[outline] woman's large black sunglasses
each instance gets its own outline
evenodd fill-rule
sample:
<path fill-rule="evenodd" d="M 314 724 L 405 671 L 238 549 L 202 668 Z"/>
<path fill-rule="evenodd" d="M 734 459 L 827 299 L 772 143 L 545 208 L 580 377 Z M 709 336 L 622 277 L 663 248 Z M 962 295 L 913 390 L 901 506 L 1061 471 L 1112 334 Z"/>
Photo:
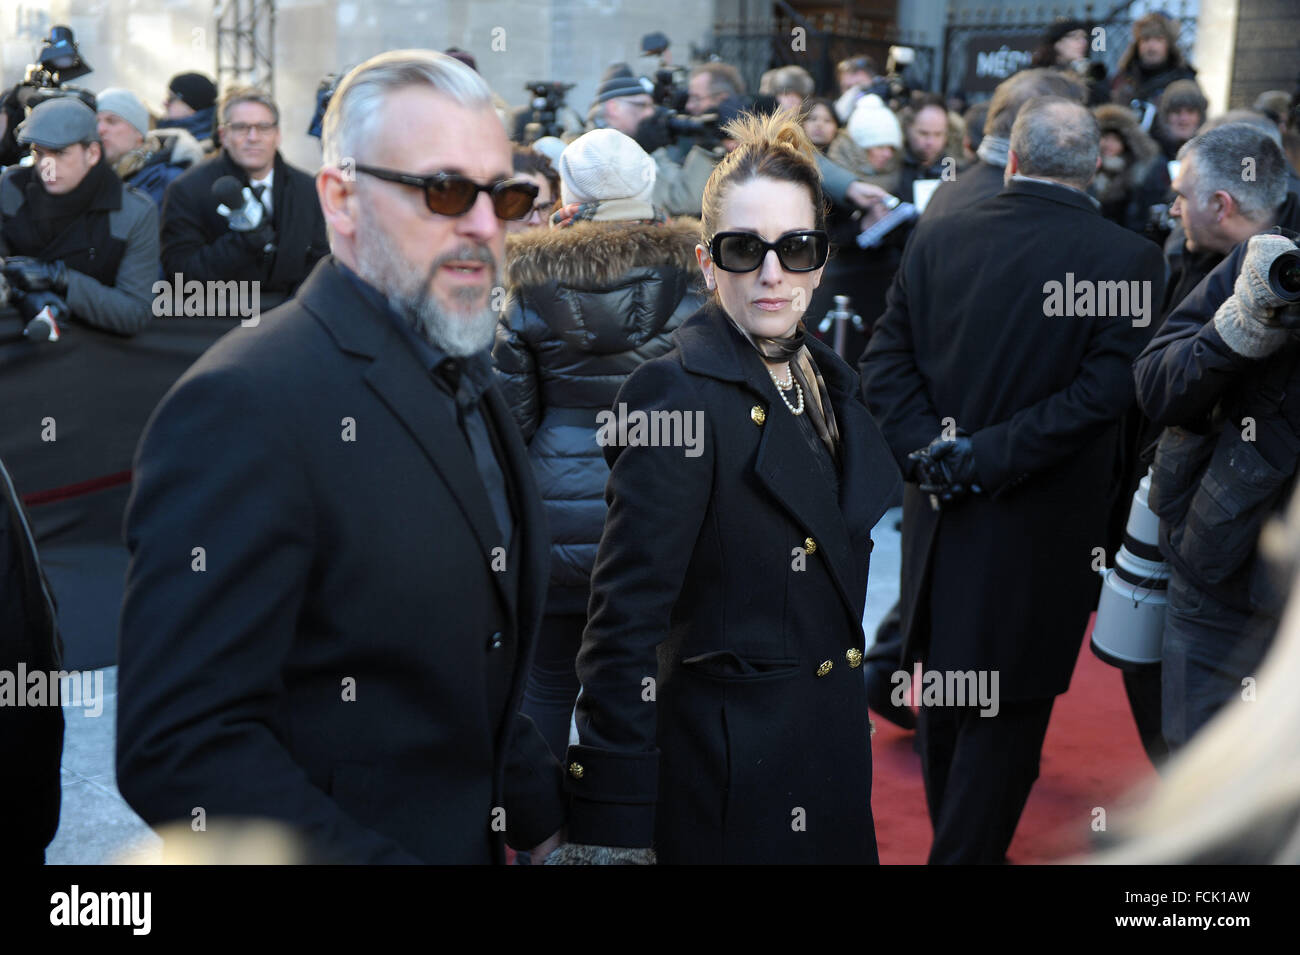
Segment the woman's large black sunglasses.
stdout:
<path fill-rule="evenodd" d="M 506 179 L 483 185 L 459 174 L 442 172 L 425 176 L 403 173 L 370 166 L 357 164 L 354 170 L 380 179 L 420 188 L 424 191 L 426 204 L 430 211 L 442 215 L 455 217 L 465 214 L 472 208 L 480 191 L 489 193 L 496 215 L 502 220 L 520 220 L 527 217 L 539 192 L 538 185 L 519 179 Z"/>
<path fill-rule="evenodd" d="M 816 270 L 825 264 L 829 251 L 828 234 L 822 230 L 803 230 L 787 233 L 770 243 L 751 232 L 718 232 L 711 240 L 709 248 L 713 264 L 724 271 L 742 273 L 754 271 L 761 266 L 769 250 L 774 250 L 782 267 L 789 272 L 807 272 Z"/>

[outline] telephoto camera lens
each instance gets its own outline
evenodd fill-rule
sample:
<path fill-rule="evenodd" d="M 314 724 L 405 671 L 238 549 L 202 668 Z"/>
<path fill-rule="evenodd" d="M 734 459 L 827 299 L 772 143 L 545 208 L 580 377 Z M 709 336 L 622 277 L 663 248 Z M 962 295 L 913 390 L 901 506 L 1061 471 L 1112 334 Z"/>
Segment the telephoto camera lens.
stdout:
<path fill-rule="evenodd" d="M 1269 271 L 1269 284 L 1274 294 L 1290 303 L 1300 303 L 1300 249 L 1291 249 L 1279 255 L 1272 264 Z"/>

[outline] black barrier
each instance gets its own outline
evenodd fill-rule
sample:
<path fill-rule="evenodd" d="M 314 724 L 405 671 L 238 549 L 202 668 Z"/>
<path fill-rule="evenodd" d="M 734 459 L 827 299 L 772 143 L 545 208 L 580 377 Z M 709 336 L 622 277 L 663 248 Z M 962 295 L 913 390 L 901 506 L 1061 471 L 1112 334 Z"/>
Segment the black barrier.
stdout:
<path fill-rule="evenodd" d="M 173 383 L 216 340 L 239 324 L 237 320 L 200 318 L 155 319 L 139 334 L 127 338 L 70 322 L 59 342 L 33 343 L 22 338 L 22 321 L 13 309 L 3 308 L 0 319 L 0 453 L 29 512 L 38 547 L 60 607 L 67 667 L 82 669 L 114 664 L 116 631 L 126 553 L 120 536 L 135 449 L 150 414 Z"/>

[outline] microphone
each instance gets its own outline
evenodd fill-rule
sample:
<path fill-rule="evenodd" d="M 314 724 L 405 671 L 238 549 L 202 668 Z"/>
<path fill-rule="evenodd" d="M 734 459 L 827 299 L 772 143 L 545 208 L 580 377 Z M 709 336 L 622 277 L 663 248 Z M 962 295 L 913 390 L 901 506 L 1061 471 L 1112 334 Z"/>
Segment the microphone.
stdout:
<path fill-rule="evenodd" d="M 35 292 L 24 296 L 20 303 L 20 311 L 29 319 L 23 330 L 23 336 L 34 343 L 55 342 L 63 337 L 58 323 L 67 319 L 70 313 L 66 303 L 52 292 Z"/>
<path fill-rule="evenodd" d="M 261 225 L 266 214 L 266 208 L 248 186 L 241 186 L 235 177 L 227 175 L 219 178 L 212 184 L 212 193 L 219 201 L 216 211 L 227 219 L 231 229 L 238 232 L 251 232 Z"/>

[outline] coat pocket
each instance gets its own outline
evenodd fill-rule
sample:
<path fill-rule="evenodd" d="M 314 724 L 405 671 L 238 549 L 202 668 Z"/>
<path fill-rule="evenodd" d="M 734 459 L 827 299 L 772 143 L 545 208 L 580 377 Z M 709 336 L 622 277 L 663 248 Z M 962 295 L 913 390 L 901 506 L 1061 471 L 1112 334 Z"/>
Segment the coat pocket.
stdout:
<path fill-rule="evenodd" d="M 1178 544 L 1179 556 L 1209 584 L 1221 584 L 1243 566 L 1254 551 L 1262 525 L 1289 476 L 1272 465 L 1261 455 L 1253 443 L 1242 440 L 1235 431 L 1227 431 L 1190 501 L 1182 537 Z"/>
<path fill-rule="evenodd" d="M 729 650 L 716 650 L 682 659 L 681 664 L 686 671 L 709 680 L 726 683 L 758 682 L 788 678 L 797 674 L 801 668 L 797 660 L 768 660 L 746 659 Z"/>
<path fill-rule="evenodd" d="M 1162 433 L 1157 443 L 1152 466 L 1152 477 L 1147 505 L 1159 518 L 1172 524 L 1182 523 L 1190 499 L 1197 489 L 1196 476 L 1201 473 L 1216 445 L 1216 434 L 1199 434 L 1180 427 L 1168 427 Z"/>

